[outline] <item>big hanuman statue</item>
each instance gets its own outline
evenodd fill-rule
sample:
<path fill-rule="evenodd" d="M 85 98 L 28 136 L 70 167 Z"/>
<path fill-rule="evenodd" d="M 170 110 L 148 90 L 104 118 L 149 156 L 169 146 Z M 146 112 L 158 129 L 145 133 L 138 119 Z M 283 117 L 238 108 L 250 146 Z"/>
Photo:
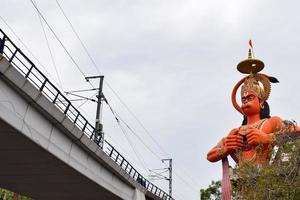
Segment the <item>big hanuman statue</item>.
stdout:
<path fill-rule="evenodd" d="M 244 119 L 242 125 L 231 130 L 226 137 L 222 138 L 220 142 L 209 151 L 207 155 L 207 159 L 212 162 L 216 162 L 222 160 L 223 173 L 222 188 L 222 199 L 227 200 L 231 199 L 231 189 L 229 177 L 229 166 L 227 156 L 231 156 L 236 163 L 240 166 L 246 161 L 250 161 L 260 166 L 263 166 L 269 164 L 272 149 L 276 143 L 275 137 L 279 130 L 287 128 L 288 124 L 278 116 L 270 116 L 269 106 L 267 102 L 271 91 L 271 83 L 276 83 L 278 80 L 265 74 L 259 73 L 264 67 L 264 63 L 257 59 L 252 58 L 251 49 L 249 49 L 248 59 L 245 60 L 239 63 L 237 67 L 238 71 L 247 75 L 238 82 L 233 89 L 231 97 L 234 108 L 243 115 Z M 241 86 L 241 105 L 238 104 L 236 100 L 236 93 Z M 296 126 L 292 126 L 290 131 L 293 132 L 300 133 L 300 127 Z M 256 147 L 259 145 L 263 146 L 260 154 L 256 154 Z M 240 156 L 236 156 L 238 152 Z"/>

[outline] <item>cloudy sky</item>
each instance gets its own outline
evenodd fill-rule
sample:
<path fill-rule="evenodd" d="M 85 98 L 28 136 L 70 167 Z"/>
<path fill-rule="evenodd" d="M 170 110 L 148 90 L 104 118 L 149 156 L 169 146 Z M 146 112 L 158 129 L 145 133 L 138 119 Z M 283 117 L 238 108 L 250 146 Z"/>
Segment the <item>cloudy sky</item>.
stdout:
<path fill-rule="evenodd" d="M 260 0 L 245 1 L 241 0 L 213 0 L 209 1 L 197 0 L 81 0 L 58 0 L 60 5 L 97 65 L 93 65 L 55 0 L 36 0 L 37 5 L 47 22 L 70 53 L 84 74 L 81 73 L 68 56 L 45 23 L 39 16 L 30 0 L 1 0 L 0 26 L 11 38 L 61 90 L 66 91 L 92 88 L 84 81 L 84 76 L 104 74 L 105 78 L 104 92 L 112 107 L 131 128 L 134 134 L 124 126 L 126 133 L 122 132 L 107 106 L 104 106 L 103 118 L 105 137 L 114 145 L 148 178 L 150 169 L 166 168 L 159 159 L 172 157 L 174 170 L 173 177 L 173 193 L 176 200 L 199 200 L 199 190 L 206 187 L 210 182 L 221 178 L 221 163 L 209 163 L 206 159 L 207 151 L 233 128 L 240 125 L 242 117 L 231 105 L 230 94 L 235 83 L 244 76 L 236 71 L 236 64 L 247 57 L 248 40 L 252 39 L 256 58 L 263 60 L 266 66 L 264 72 L 278 78 L 281 84 L 273 85 L 270 101 L 271 114 L 300 121 L 299 90 L 298 78 L 299 74 L 300 21 L 298 1 Z M 96 105 L 88 101 L 82 107 L 80 102 L 74 102 L 93 124 Z M 168 191 L 167 182 L 153 180 L 153 182 Z M 53 57 L 52 61 L 47 44 L 47 40 Z M 93 96 L 92 92 L 80 95 Z M 96 87 L 98 82 L 91 82 Z"/>

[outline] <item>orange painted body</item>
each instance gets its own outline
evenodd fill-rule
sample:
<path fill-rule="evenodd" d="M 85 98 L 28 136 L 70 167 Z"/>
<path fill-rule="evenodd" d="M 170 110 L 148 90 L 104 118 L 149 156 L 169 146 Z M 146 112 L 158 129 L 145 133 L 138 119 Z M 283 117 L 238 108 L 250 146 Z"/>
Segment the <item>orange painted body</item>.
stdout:
<path fill-rule="evenodd" d="M 260 120 L 260 109 L 264 102 L 260 100 L 256 94 L 252 93 L 247 93 L 242 95 L 242 105 L 240 108 L 236 103 L 235 107 L 247 117 L 247 125 L 242 126 L 234 129 L 230 131 L 228 135 L 221 140 L 221 142 L 210 150 L 207 155 L 207 159 L 212 162 L 220 161 L 224 157 L 230 155 L 234 156 L 239 150 L 241 153 L 242 160 L 240 159 L 237 161 L 240 166 L 242 164 L 243 160 L 252 161 L 258 164 L 262 164 L 263 165 L 268 163 L 270 159 L 270 152 L 273 146 L 273 132 L 283 125 L 282 120 L 278 117 L 273 117 L 266 119 Z M 257 154 L 257 149 L 256 151 L 258 145 L 260 145 L 260 154 Z M 296 131 L 300 131 L 300 127 L 296 127 Z M 245 141 L 247 141 L 246 147 L 245 145 Z"/>

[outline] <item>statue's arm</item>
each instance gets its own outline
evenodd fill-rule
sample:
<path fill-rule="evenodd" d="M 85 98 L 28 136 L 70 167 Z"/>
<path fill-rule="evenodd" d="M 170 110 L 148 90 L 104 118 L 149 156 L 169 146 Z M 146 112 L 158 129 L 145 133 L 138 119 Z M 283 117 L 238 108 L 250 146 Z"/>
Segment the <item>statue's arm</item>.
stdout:
<path fill-rule="evenodd" d="M 220 142 L 209 151 L 207 155 L 207 160 L 211 162 L 215 162 L 220 160 L 224 157 L 227 156 L 225 150 L 224 152 L 224 148 L 221 144 L 223 143 L 224 137 Z"/>
<path fill-rule="evenodd" d="M 237 150 L 242 148 L 243 142 L 242 138 L 238 133 L 238 129 L 233 129 L 228 135 L 228 136 L 224 138 L 215 146 L 208 152 L 207 156 L 207 160 L 211 161 L 209 162 L 214 162 L 218 161 L 227 156 L 231 153 L 235 152 Z"/>
<path fill-rule="evenodd" d="M 287 133 L 295 133 L 300 134 L 300 127 L 294 124 L 294 122 L 287 121 L 283 121 L 280 117 L 273 117 L 269 120 L 273 129 L 272 133 L 270 133 L 271 140 L 274 142 L 275 142 L 275 138 L 279 133 L 279 135 Z"/>

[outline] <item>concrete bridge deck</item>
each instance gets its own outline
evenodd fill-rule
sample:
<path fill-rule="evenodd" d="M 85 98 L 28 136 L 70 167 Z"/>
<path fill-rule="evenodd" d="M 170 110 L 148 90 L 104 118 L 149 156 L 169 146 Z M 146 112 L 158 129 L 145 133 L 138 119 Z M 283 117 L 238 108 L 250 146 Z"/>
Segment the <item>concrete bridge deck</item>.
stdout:
<path fill-rule="evenodd" d="M 95 129 L 68 100 L 60 92 L 10 40 L 0 29 L 0 38 L 5 41 L 3 57 L 0 53 L 0 156 L 1 160 L 0 171 L 0 186 L 31 197 L 35 199 L 94 199 L 113 200 L 117 199 L 140 200 L 162 199 L 173 200 L 170 196 L 147 180 L 112 146 L 106 140 L 103 147 L 91 140 Z"/>

